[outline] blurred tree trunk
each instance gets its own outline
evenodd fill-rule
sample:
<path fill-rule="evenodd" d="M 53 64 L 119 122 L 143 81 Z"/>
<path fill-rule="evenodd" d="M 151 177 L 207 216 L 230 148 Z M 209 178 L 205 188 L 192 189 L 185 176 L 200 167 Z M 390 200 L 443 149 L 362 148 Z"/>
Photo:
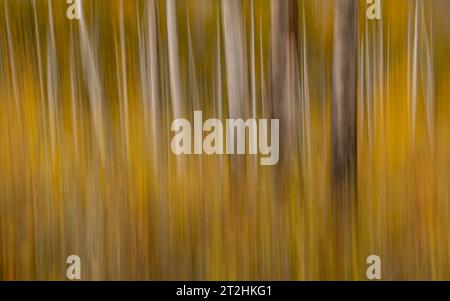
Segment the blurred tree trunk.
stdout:
<path fill-rule="evenodd" d="M 290 137 L 293 131 L 292 124 L 293 120 L 291 113 L 293 110 L 293 93 L 289 88 L 294 86 L 294 83 L 288 81 L 293 81 L 291 69 L 296 61 L 298 22 L 298 15 L 297 11 L 298 7 L 297 0 L 273 0 L 271 3 L 271 73 L 272 113 L 274 118 L 280 119 L 280 158 L 281 166 L 285 161 L 291 144 Z"/>
<path fill-rule="evenodd" d="M 179 53 L 178 44 L 178 34 L 176 14 L 176 9 L 175 0 L 167 0 L 167 8 L 166 6 L 167 14 L 167 22 L 168 40 L 169 62 L 170 90 L 172 99 L 172 103 L 173 111 L 174 118 L 179 118 L 183 116 L 183 98 L 180 73 Z"/>
<path fill-rule="evenodd" d="M 228 114 L 228 118 L 236 119 L 240 118 L 245 119 L 246 102 L 248 101 L 248 74 L 247 57 L 244 21 L 242 9 L 242 2 L 239 0 L 222 0 L 222 15 L 224 43 L 226 80 L 227 86 Z M 238 155 L 232 155 L 230 165 L 232 177 L 231 184 L 234 188 L 232 194 L 232 198 L 235 204 L 239 204 L 242 200 L 242 196 L 239 192 L 245 185 L 245 180 L 241 172 L 244 167 L 244 159 Z M 225 140 L 229 143 L 230 135 Z M 237 211 L 237 206 L 232 208 Z M 231 231 L 239 231 L 237 228 Z M 237 140 L 235 136 L 235 146 Z"/>
<path fill-rule="evenodd" d="M 334 229 L 337 240 L 335 257 L 341 254 L 350 254 L 354 251 L 352 248 L 353 242 L 356 237 L 352 231 L 352 226 L 355 222 L 356 194 L 356 83 L 357 45 L 357 0 L 334 0 L 334 39 L 333 72 L 332 119 L 332 184 L 332 189 L 335 201 L 332 206 L 334 214 Z M 337 261 L 336 266 L 336 272 L 342 279 L 350 279 L 352 274 L 352 263 L 349 256 Z"/>
<path fill-rule="evenodd" d="M 335 0 L 334 29 L 333 83 L 332 116 L 332 157 L 333 179 L 335 186 L 341 189 L 345 186 L 351 190 L 354 188 L 356 172 L 356 71 L 357 45 L 357 1 L 353 0 Z"/>
<path fill-rule="evenodd" d="M 226 71 L 227 88 L 228 96 L 229 117 L 234 118 L 245 118 L 244 113 L 245 103 L 248 97 L 248 89 L 246 76 L 248 73 L 247 68 L 246 49 L 241 4 L 241 0 L 224 0 L 222 3 L 222 13 L 224 40 Z"/>

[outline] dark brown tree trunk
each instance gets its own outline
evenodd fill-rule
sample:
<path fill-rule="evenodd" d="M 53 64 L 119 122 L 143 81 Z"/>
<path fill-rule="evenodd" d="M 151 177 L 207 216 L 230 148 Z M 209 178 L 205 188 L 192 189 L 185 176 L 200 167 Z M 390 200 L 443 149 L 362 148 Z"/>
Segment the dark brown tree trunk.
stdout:
<path fill-rule="evenodd" d="M 292 125 L 293 119 L 292 113 L 294 101 L 291 91 L 289 91 L 289 81 L 292 80 L 290 70 L 294 64 L 294 58 L 296 54 L 297 36 L 298 30 L 297 26 L 298 18 L 297 13 L 298 5 L 297 0 L 271 0 L 271 84 L 272 106 L 272 116 L 280 120 L 280 167 L 286 162 L 287 156 L 292 142 L 290 138 L 293 131 Z"/>
<path fill-rule="evenodd" d="M 333 84 L 332 115 L 332 157 L 333 179 L 335 186 L 341 189 L 345 186 L 351 190 L 354 189 L 356 177 L 356 75 L 357 53 L 357 0 L 335 0 L 334 29 Z"/>
<path fill-rule="evenodd" d="M 332 108 L 332 156 L 333 196 L 334 228 L 337 245 L 335 247 L 335 255 L 338 259 L 336 271 L 341 279 L 349 279 L 352 274 L 352 262 L 353 242 L 356 237 L 351 227 L 355 224 L 356 192 L 356 82 L 357 46 L 357 0 L 335 0 L 334 27 L 333 83 Z"/>

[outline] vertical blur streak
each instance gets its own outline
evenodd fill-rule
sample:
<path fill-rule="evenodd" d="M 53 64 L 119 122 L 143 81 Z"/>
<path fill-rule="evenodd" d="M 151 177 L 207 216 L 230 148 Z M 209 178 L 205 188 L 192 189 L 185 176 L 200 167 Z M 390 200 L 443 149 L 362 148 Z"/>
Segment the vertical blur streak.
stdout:
<path fill-rule="evenodd" d="M 99 68 L 97 65 L 97 60 L 88 34 L 84 16 L 83 15 L 79 23 L 79 31 L 81 48 L 82 66 L 84 77 L 87 83 L 87 87 L 93 123 L 93 130 L 99 150 L 101 160 L 105 161 L 105 149 L 106 145 L 103 127 L 104 127 L 102 102 L 103 96 L 99 72 Z"/>
<path fill-rule="evenodd" d="M 82 262 L 82 280 L 270 280 L 337 280 L 366 279 L 367 255 L 380 255 L 383 280 L 450 280 L 450 188 L 450 57 L 450 0 L 382 0 L 381 20 L 366 19 L 367 1 L 335 0 L 185 0 L 82 0 L 82 20 L 67 20 L 65 1 L 37 0 L 0 0 L 0 249 L 0 280 L 65 280 L 67 255 L 79 255 Z M 197 155 L 175 156 L 171 151 L 171 121 L 182 116 L 192 122 L 194 111 L 202 110 L 204 120 L 215 117 L 225 123 L 226 118 L 280 118 L 280 162 L 274 166 L 259 166 L 261 155 Z M 358 4 L 357 27 L 339 14 L 333 16 L 338 4 L 345 3 Z M 337 113 L 355 109 L 355 121 L 339 113 L 343 127 L 338 139 L 344 153 L 335 148 Z M 348 180 L 349 173 L 336 174 L 336 158 L 343 158 L 342 168 L 354 168 L 354 181 Z M 346 142 L 353 133 L 357 136 L 354 150 Z M 350 31 L 355 34 L 351 42 L 339 33 Z"/>
<path fill-rule="evenodd" d="M 121 111 L 121 120 L 123 135 L 125 138 L 125 143 L 128 156 L 129 138 L 129 124 L 128 117 L 129 119 L 128 102 L 128 96 L 127 73 L 127 64 L 126 55 L 127 57 L 125 40 L 124 17 L 124 13 L 123 0 L 121 0 L 120 5 L 120 50 L 121 74 L 122 84 L 121 102 L 123 103 Z"/>
<path fill-rule="evenodd" d="M 5 1 L 4 7 L 7 36 L 7 41 L 9 57 L 9 61 L 11 66 L 11 73 L 12 78 L 11 79 L 13 87 L 13 97 L 15 101 L 16 107 L 16 112 L 18 120 L 21 120 L 21 116 L 19 98 L 19 94 L 17 84 L 18 86 L 17 78 L 15 62 L 16 64 L 14 45 L 12 39 L 12 34 L 10 24 L 10 19 L 8 6 Z"/>
<path fill-rule="evenodd" d="M 418 71 L 417 66 L 418 62 L 418 24 L 419 4 L 419 0 L 415 0 L 414 19 L 414 33 L 413 52 L 413 56 L 412 79 L 412 113 L 411 111 L 412 117 L 411 116 L 412 124 L 411 129 L 412 131 L 412 136 L 414 139 L 414 132 L 416 125 L 416 121 L 417 99 L 417 77 Z"/>
<path fill-rule="evenodd" d="M 229 106 L 228 110 L 230 118 L 244 117 L 244 108 L 247 95 L 247 70 L 246 48 L 244 37 L 241 6 L 241 2 L 237 0 L 222 0 L 222 16 L 223 24 L 225 56 L 227 81 L 228 100 Z"/>
<path fill-rule="evenodd" d="M 167 0 L 166 4 L 167 16 L 168 39 L 169 61 L 169 67 L 171 94 L 173 110 L 173 114 L 174 118 L 179 118 L 183 116 L 182 101 L 181 83 L 179 61 L 178 35 L 177 28 L 177 22 L 175 0 Z"/>

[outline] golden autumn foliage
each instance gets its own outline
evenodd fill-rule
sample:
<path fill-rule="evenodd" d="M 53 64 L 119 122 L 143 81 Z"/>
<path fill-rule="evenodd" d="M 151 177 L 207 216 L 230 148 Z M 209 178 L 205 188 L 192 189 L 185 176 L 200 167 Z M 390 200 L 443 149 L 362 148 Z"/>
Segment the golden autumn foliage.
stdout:
<path fill-rule="evenodd" d="M 81 257 L 82 280 L 366 280 L 366 258 L 373 253 L 382 259 L 382 277 L 386 280 L 450 280 L 450 37 L 449 0 L 382 0 L 382 19 L 370 21 L 365 18 L 365 0 L 359 3 L 357 75 L 357 146 L 356 199 L 339 211 L 332 188 L 331 153 L 331 110 L 333 54 L 333 0 L 292 0 L 289 13 L 289 44 L 274 44 L 273 9 L 273 0 L 216 1 L 202 0 L 82 0 L 82 20 L 67 20 L 65 0 L 0 0 L 0 280 L 65 280 L 66 258 L 73 253 Z M 285 123 L 283 128 L 282 162 L 275 166 L 260 166 L 255 156 L 174 156 L 170 150 L 170 124 L 176 114 L 192 119 L 193 110 L 201 110 L 206 118 L 224 119 L 236 113 L 243 117 L 271 118 L 281 100 L 274 99 L 274 86 L 282 89 Z M 278 80 L 273 61 L 275 49 L 285 61 L 284 75 Z"/>

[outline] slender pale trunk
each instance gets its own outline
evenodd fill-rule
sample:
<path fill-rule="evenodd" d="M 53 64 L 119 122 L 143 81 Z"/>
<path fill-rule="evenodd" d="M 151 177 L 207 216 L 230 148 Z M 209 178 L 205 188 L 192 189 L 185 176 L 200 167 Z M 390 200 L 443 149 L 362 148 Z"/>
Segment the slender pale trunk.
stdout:
<path fill-rule="evenodd" d="M 418 59 L 418 13 L 419 9 L 418 0 L 416 0 L 415 5 L 414 28 L 414 35 L 413 56 L 412 79 L 412 83 L 411 85 L 412 91 L 411 126 L 411 136 L 414 142 L 415 135 L 414 134 L 416 121 L 417 99 L 417 95 L 418 91 L 417 87 Z"/>
<path fill-rule="evenodd" d="M 247 96 L 247 67 L 246 50 L 242 14 L 241 1 L 237 0 L 224 0 L 222 3 L 224 41 L 226 68 L 226 73 L 228 97 L 229 116 L 232 118 L 243 118 L 245 103 Z"/>
<path fill-rule="evenodd" d="M 7 35 L 7 40 L 9 59 L 10 63 L 12 80 L 13 91 L 13 97 L 15 102 L 16 108 L 17 117 L 20 122 L 21 118 L 21 113 L 19 98 L 19 91 L 16 68 L 15 50 L 13 40 L 13 35 L 10 23 L 8 4 L 4 1 L 5 19 Z"/>
<path fill-rule="evenodd" d="M 159 85 L 159 71 L 158 64 L 157 41 L 157 33 L 156 10 L 155 1 L 151 1 L 147 3 L 147 14 L 148 18 L 147 23 L 148 36 L 147 45 L 149 67 L 150 87 L 151 118 L 152 126 L 151 124 L 152 133 L 153 149 L 153 153 L 155 164 L 156 162 L 156 158 L 158 137 L 159 129 L 158 127 L 159 123 L 159 104 L 158 104 L 160 96 Z"/>
<path fill-rule="evenodd" d="M 252 114 L 252 118 L 256 118 L 256 83 L 255 76 L 256 78 L 255 57 L 255 28 L 254 21 L 255 23 L 254 12 L 254 0 L 251 0 L 250 5 L 251 3 L 251 9 L 250 7 L 251 13 L 251 21 L 250 19 L 251 25 L 251 48 L 250 52 L 251 58 L 251 100 Z"/>
<path fill-rule="evenodd" d="M 191 33 L 190 20 L 188 13 L 187 16 L 187 27 L 188 49 L 188 82 L 190 83 L 189 92 L 189 96 L 194 109 L 198 109 L 201 108 L 200 100 L 201 98 L 199 86 L 199 82 L 197 78 L 196 67 L 196 63 L 195 59 Z"/>
<path fill-rule="evenodd" d="M 101 159 L 104 160 L 106 155 L 106 142 L 103 106 L 102 102 L 103 96 L 101 79 L 94 48 L 88 33 L 86 23 L 83 16 L 79 22 L 80 36 L 81 59 L 84 76 L 87 83 L 88 93 L 93 125 L 93 130 L 95 135 L 97 146 L 98 144 Z"/>
<path fill-rule="evenodd" d="M 251 112 L 252 118 L 256 119 L 257 112 L 256 111 L 256 76 L 255 53 L 255 28 L 254 5 L 254 0 L 251 0 L 250 5 L 251 15 L 250 20 L 251 26 L 250 59 L 251 73 L 250 71 L 251 81 L 250 79 L 251 85 Z M 254 145 L 257 145 L 257 129 L 255 126 L 253 135 L 254 139 L 253 141 Z M 253 162 L 255 170 L 253 170 L 255 173 L 257 163 L 256 156 L 254 162 Z M 255 178 L 257 175 L 252 176 Z"/>
<path fill-rule="evenodd" d="M 166 9 L 167 13 L 167 21 L 168 41 L 169 63 L 170 89 L 172 99 L 172 103 L 173 111 L 174 118 L 178 118 L 182 117 L 183 113 L 182 98 L 182 91 L 180 73 L 179 53 L 178 46 L 178 34 L 177 25 L 175 0 L 167 0 L 167 5 Z"/>
<path fill-rule="evenodd" d="M 434 43 L 433 38 L 433 24 L 434 23 L 430 22 L 430 28 L 428 28 L 427 23 L 427 19 L 425 15 L 425 6 L 426 4 L 422 2 L 421 5 L 422 12 L 421 17 L 423 40 L 424 45 L 423 47 L 425 54 L 421 56 L 422 80 L 424 84 L 424 93 L 427 124 L 428 133 L 430 145 L 433 145 L 434 141 L 434 115 L 435 107 L 434 109 L 435 97 L 434 85 L 435 79 L 434 73 L 433 48 Z"/>
<path fill-rule="evenodd" d="M 58 82 L 57 57 L 56 42 L 52 8 L 51 3 L 48 7 L 49 23 L 49 28 L 47 44 L 47 96 L 48 104 L 49 124 L 50 130 L 51 150 L 53 155 L 56 150 L 58 130 L 58 124 L 57 120 L 58 110 L 57 102 L 58 96 Z"/>
<path fill-rule="evenodd" d="M 217 108 L 217 112 L 219 119 L 222 119 L 222 101 L 223 103 L 222 96 L 222 67 L 221 56 L 222 58 L 221 48 L 220 25 L 220 15 L 218 16 L 217 27 L 217 42 L 216 40 L 217 46 L 217 99 L 218 103 Z"/>
<path fill-rule="evenodd" d="M 122 134 L 125 140 L 125 148 L 128 155 L 130 146 L 129 137 L 129 115 L 128 92 L 127 69 L 127 58 L 125 36 L 125 24 L 124 15 L 123 0 L 122 0 L 120 4 L 121 5 L 120 16 L 120 54 L 121 70 L 121 74 L 122 94 L 120 95 L 123 111 L 121 111 L 121 122 Z"/>

